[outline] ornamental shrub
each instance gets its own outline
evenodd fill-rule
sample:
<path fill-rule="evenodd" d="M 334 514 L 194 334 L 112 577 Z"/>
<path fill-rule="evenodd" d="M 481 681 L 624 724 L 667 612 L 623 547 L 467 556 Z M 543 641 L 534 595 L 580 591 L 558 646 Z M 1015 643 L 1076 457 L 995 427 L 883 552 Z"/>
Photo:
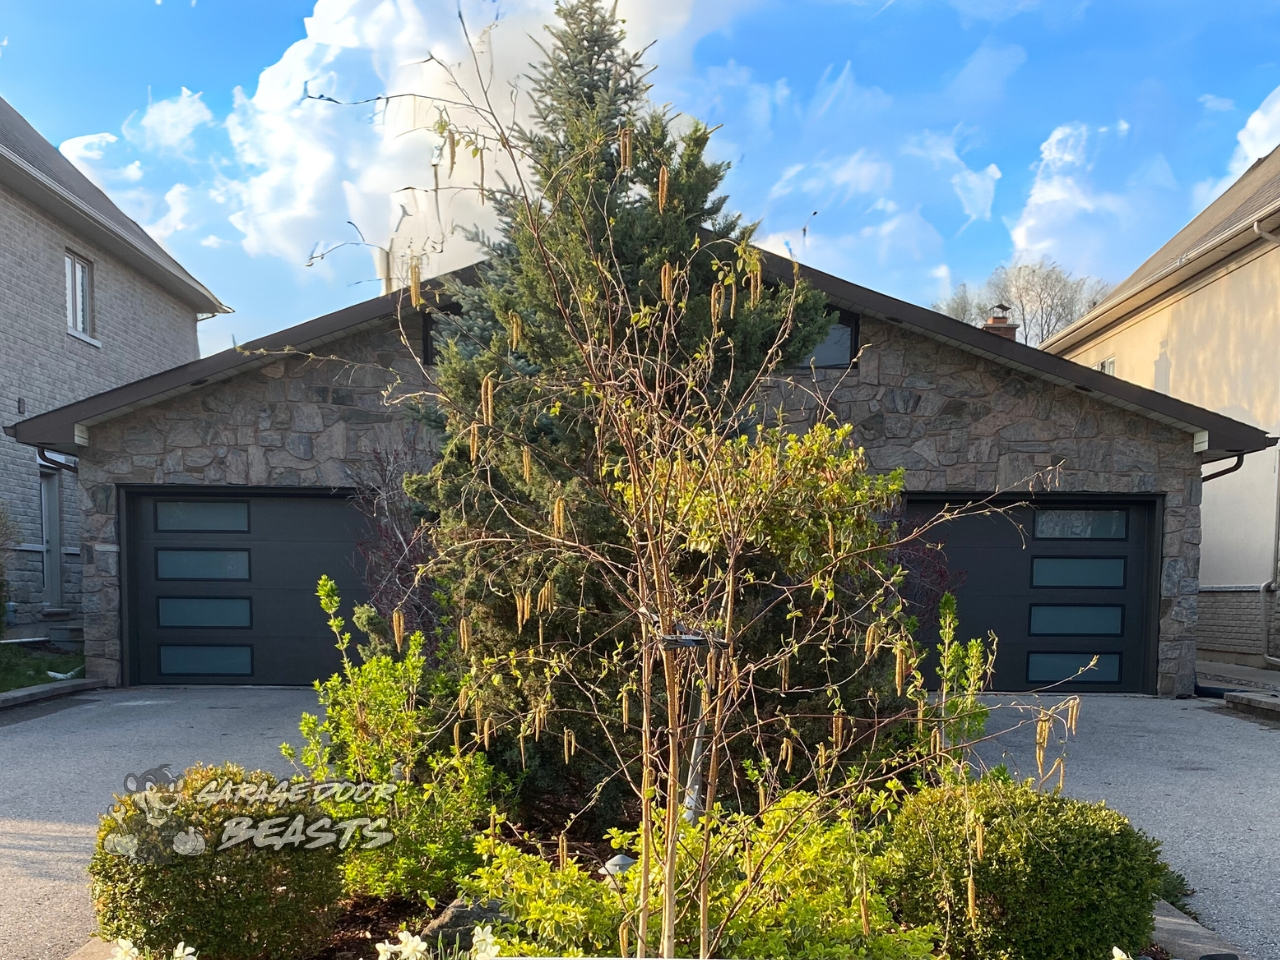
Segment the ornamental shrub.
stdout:
<path fill-rule="evenodd" d="M 311 955 L 324 943 L 331 930 L 342 889 L 337 842 L 312 850 L 281 835 L 301 816 L 309 827 L 325 815 L 311 802 L 264 803 L 254 800 L 223 800 L 212 803 L 197 799 L 210 783 L 273 786 L 278 782 L 271 774 L 227 764 L 219 767 L 198 766 L 188 769 L 175 792 L 151 791 L 119 797 L 113 810 L 100 818 L 96 849 L 89 866 L 92 896 L 103 939 L 127 939 L 144 952 L 168 951 L 181 940 L 204 956 L 221 960 L 290 960 Z M 285 843 L 249 839 L 219 851 L 230 818 L 247 817 L 254 823 L 283 817 L 274 835 Z M 352 842 L 364 842 L 359 832 Z"/>
<path fill-rule="evenodd" d="M 719 807 L 696 824 L 681 823 L 676 896 L 689 904 L 676 923 L 676 956 L 689 957 L 699 954 L 699 915 L 696 885 L 705 849 L 709 873 L 708 920 L 716 942 L 708 944 L 712 956 L 747 960 L 863 958 L 867 960 L 922 960 L 933 957 L 934 928 L 903 929 L 893 918 L 883 897 L 871 886 L 880 828 L 864 824 L 849 810 L 839 810 L 808 793 L 795 790 L 779 799 L 762 817 L 728 812 Z M 502 954 L 522 956 L 628 956 L 635 953 L 642 877 L 638 862 L 613 882 L 602 880 L 595 866 L 567 856 L 561 866 L 486 835 L 477 843 L 487 862 L 460 886 L 472 900 L 497 901 L 511 921 L 494 929 Z M 648 956 L 658 956 L 661 870 L 655 862 L 652 871 Z M 639 834 L 613 831 L 613 845 L 639 858 Z"/>
<path fill-rule="evenodd" d="M 927 788 L 906 799 L 892 824 L 882 880 L 898 919 L 909 924 L 936 924 L 945 955 L 953 960 L 1093 960 L 1109 956 L 1114 945 L 1134 956 L 1151 942 L 1153 905 L 1161 875 L 1157 842 L 1132 826 L 1124 816 L 1100 803 L 1083 802 L 1004 779 L 988 778 L 980 782 Z"/>

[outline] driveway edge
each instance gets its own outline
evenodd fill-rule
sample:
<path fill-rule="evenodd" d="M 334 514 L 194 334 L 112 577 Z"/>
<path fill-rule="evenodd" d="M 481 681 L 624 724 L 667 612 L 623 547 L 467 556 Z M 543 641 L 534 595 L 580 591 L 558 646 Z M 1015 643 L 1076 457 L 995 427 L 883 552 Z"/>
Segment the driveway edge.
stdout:
<path fill-rule="evenodd" d="M 1234 954 L 1241 960 L 1253 960 L 1248 954 L 1164 901 L 1158 899 L 1154 908 L 1155 928 L 1153 940 L 1172 957 L 1187 960 L 1196 960 L 1206 954 Z M 89 957 L 81 958 L 77 956 L 76 960 L 94 960 Z"/>
<path fill-rule="evenodd" d="M 74 680 L 58 681 L 26 687 L 0 693 L 0 709 L 41 701 L 80 692 L 106 687 L 106 682 L 102 680 L 76 679 Z"/>

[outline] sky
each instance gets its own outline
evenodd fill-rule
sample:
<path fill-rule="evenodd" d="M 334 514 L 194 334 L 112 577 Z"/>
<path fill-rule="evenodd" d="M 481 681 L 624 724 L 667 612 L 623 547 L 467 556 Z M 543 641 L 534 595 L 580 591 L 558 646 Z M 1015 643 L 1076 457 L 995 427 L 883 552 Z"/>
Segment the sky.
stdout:
<path fill-rule="evenodd" d="M 710 153 L 733 164 L 725 185 L 730 208 L 757 222 L 763 244 L 871 288 L 927 306 L 962 283 L 979 284 L 999 265 L 1048 257 L 1075 272 L 1118 283 L 1246 169 L 1280 143 L 1280 0 L 1221 3 L 1179 0 L 618 0 L 630 39 L 649 48 L 655 103 L 718 126 Z M 0 7 L 0 94 L 236 312 L 201 322 L 201 346 L 206 354 L 380 294 L 373 253 L 419 205 L 403 203 L 431 182 L 434 140 L 364 99 L 445 90 L 440 64 L 463 65 L 462 14 L 501 90 L 523 75 L 551 0 L 5 0 Z M 485 216 L 462 202 L 451 209 L 450 222 L 463 226 Z M 451 242 L 437 266 L 469 257 L 464 244 Z"/>

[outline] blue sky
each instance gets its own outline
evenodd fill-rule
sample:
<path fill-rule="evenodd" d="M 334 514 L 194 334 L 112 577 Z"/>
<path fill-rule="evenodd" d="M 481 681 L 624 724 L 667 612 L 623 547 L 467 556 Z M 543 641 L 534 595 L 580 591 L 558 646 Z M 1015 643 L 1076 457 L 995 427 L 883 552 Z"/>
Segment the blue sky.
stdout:
<path fill-rule="evenodd" d="M 1075 271 L 1118 282 L 1280 137 L 1280 0 L 1232 4 L 1185 0 L 734 0 L 621 0 L 620 11 L 637 42 L 653 42 L 654 100 L 721 126 L 712 150 L 735 164 L 727 185 L 732 207 L 761 223 L 765 243 L 868 286 L 926 305 L 960 282 L 978 283 L 1001 263 L 1047 255 Z M 429 180 L 430 138 L 393 136 L 368 109 L 300 101 L 304 86 L 343 99 L 413 89 L 422 75 L 412 63 L 431 53 L 458 58 L 456 0 L 6 0 L 0 19 L 0 93 L 237 312 L 203 323 L 202 346 L 209 353 L 379 293 L 370 251 L 350 246 L 307 268 L 308 253 L 355 237 L 351 219 L 371 242 L 384 243 L 396 219 L 392 191 Z M 550 12 L 549 0 L 461 0 L 473 26 L 500 19 L 492 41 L 500 79 L 516 75 L 529 57 L 528 35 Z"/>

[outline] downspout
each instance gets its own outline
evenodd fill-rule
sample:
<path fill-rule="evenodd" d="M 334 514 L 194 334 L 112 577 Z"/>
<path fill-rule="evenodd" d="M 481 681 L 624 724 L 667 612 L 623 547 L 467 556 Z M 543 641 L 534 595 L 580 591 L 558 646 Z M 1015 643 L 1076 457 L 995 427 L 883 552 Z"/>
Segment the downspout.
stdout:
<path fill-rule="evenodd" d="M 1268 572 L 1270 579 L 1259 588 L 1259 596 L 1262 622 L 1261 626 L 1262 654 L 1265 663 L 1280 668 L 1280 658 L 1271 656 L 1269 651 L 1270 637 L 1270 628 L 1267 594 L 1276 592 L 1280 562 L 1280 449 L 1278 449 L 1276 471 L 1276 505 L 1272 539 L 1272 554 L 1271 565 Z"/>

